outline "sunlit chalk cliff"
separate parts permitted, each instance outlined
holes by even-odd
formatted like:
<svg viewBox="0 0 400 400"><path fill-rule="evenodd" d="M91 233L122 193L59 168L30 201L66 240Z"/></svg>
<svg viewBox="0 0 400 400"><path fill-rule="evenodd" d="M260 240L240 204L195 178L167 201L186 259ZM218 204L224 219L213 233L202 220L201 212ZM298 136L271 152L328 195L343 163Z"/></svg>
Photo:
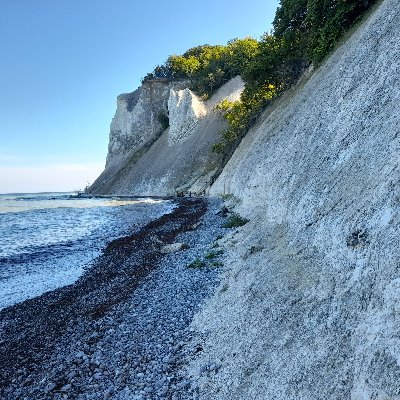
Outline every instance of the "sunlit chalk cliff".
<svg viewBox="0 0 400 400"><path fill-rule="evenodd" d="M384 0L342 46L337 49L325 63L267 109L242 141L210 190L211 195L229 194L236 210L251 221L232 232L220 241L225 248L224 273L220 287L196 317L192 325L194 340L189 359L188 373L200 399L209 400L300 400L352 399L400 400L400 13L400 3L396 0ZM195 191L211 184L219 161L211 149L225 123L213 107L223 99L237 100L243 87L239 77L224 85L208 102L203 102L183 84L158 83L160 93L154 101L147 86L121 99L112 125L106 169L90 189L95 193L114 194L168 194L182 188ZM169 127L163 131L162 118L156 119L160 111L169 117Z"/></svg>
<svg viewBox="0 0 400 400"><path fill-rule="evenodd" d="M108 154L105 170L90 188L89 192L97 194L120 194L165 195L174 194L178 189L197 192L209 187L214 175L221 164L219 156L212 152L212 146L220 140L220 131L226 127L225 122L214 106L223 99L238 100L243 89L243 81L238 77L228 82L216 92L212 98L204 102L187 88L187 82L176 82L170 83L164 80L148 81L133 93L119 95L117 103L117 110L111 124Z"/></svg>
<svg viewBox="0 0 400 400"><path fill-rule="evenodd" d="M245 399L314 400L319 399L400 400L400 60L400 3L396 0L385 0L351 37L308 80L284 96L267 111L242 142L211 189L213 195L233 193L237 201L236 210L251 221L224 239L226 252L225 275L220 288L195 320L193 328L199 332L202 350L189 369L200 390L200 399Z"/></svg>
<svg viewBox="0 0 400 400"><path fill-rule="evenodd" d="M162 125L160 121L161 116L167 112L167 104L170 91L177 86L160 79L160 80L149 81L144 84L138 89L132 93L122 94L117 98L117 109L110 127L110 136L107 159L107 166L119 162L134 149L138 149L144 144L155 138L162 130Z"/></svg>
<svg viewBox="0 0 400 400"><path fill-rule="evenodd" d="M200 119L206 115L207 109L203 103L198 99L196 95L187 88L186 89L177 91L171 90L168 105L170 126L168 136L168 142L171 146L176 143L182 142L191 135L198 124Z"/></svg>

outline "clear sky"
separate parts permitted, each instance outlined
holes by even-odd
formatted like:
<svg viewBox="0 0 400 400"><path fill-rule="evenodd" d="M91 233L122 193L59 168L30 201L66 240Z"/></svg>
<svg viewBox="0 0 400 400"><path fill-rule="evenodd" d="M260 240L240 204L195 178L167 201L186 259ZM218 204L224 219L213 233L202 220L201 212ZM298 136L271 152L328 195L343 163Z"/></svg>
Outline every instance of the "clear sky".
<svg viewBox="0 0 400 400"><path fill-rule="evenodd" d="M258 38L270 28L279 0L257 0L237 1L227 0L177 1L92 0L0 0L0 193L50 191L66 191L82 188L97 177L104 167L107 150L109 126L114 113L118 94L132 91L139 86L141 78L172 54L180 54L189 48L202 44L225 44L228 40L238 37L251 36Z"/></svg>

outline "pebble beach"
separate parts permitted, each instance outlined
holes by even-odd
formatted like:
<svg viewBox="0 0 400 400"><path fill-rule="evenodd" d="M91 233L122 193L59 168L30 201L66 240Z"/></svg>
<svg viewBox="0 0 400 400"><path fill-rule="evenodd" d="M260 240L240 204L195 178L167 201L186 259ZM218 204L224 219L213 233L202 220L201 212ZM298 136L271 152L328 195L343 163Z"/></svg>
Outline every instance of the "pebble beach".
<svg viewBox="0 0 400 400"><path fill-rule="evenodd" d="M134 233L111 241L95 261L76 282L0 311L0 398L5 399L187 399L196 398L196 389L184 373L186 360L202 351L201 345L197 345L189 326L193 316L218 284L219 271L217 258L207 256L224 232L220 201L216 199L183 198L175 200L176 206L172 212L152 221ZM182 245L173 251L162 251L174 242Z"/></svg>

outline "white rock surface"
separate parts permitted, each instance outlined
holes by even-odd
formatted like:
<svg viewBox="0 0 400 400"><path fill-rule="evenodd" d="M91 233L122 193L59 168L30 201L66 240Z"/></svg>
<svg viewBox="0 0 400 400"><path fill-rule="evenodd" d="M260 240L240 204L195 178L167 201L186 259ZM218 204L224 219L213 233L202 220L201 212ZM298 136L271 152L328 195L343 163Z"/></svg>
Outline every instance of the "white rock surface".
<svg viewBox="0 0 400 400"><path fill-rule="evenodd" d="M171 89L178 90L184 88L188 83L184 81L178 82L169 82L163 79L156 79L145 83L132 93L121 94L117 99L117 109L110 126L109 142L108 151L105 169L92 185L90 189L90 193L105 194L111 193L112 187L115 185L116 177L124 168L131 168L161 135L164 128L160 121L161 116L167 116L168 112L167 108L169 95Z"/></svg>
<svg viewBox="0 0 400 400"><path fill-rule="evenodd" d="M117 109L111 123L110 130L109 148L107 158L107 165L119 160L133 149L140 146L160 132L162 128L158 120L158 114L161 112L167 112L167 104L169 93L173 85L162 80L156 80L147 82L134 92L118 96L117 101Z"/></svg>
<svg viewBox="0 0 400 400"><path fill-rule="evenodd" d="M283 97L270 109L244 139L211 190L212 194L231 193L241 202L235 209L251 220L225 238L226 270L220 289L196 318L193 326L204 338L203 349L189 370L200 386L200 398L209 400L270 399L284 400L349 399L356 400L379 399L400 399L400 140L399 132L400 122L400 3L396 0L385 0L379 8L325 64L294 92ZM211 372L203 366L215 364L219 367Z"/></svg>
<svg viewBox="0 0 400 400"><path fill-rule="evenodd" d="M175 242L177 243L173 243L162 246L160 250L161 253L166 254L173 253L179 251L184 250L188 248L188 245L185 243Z"/></svg>
<svg viewBox="0 0 400 400"><path fill-rule="evenodd" d="M207 109L203 103L190 89L186 88L187 89L176 91L171 88L168 103L169 118L170 126L168 138L168 142L171 146L176 143L183 142L189 135L193 133L200 119L206 115Z"/></svg>
<svg viewBox="0 0 400 400"><path fill-rule="evenodd" d="M231 102L239 101L242 93L244 89L244 83L241 77L237 76L229 81L224 85L208 100L205 103L208 109L213 109L217 104L226 99Z"/></svg>
<svg viewBox="0 0 400 400"><path fill-rule="evenodd" d="M111 125L109 151L105 170L90 188L90 192L96 194L120 194L165 195L175 194L177 190L200 192L209 187L217 170L221 167L221 157L212 152L212 146L220 140L220 131L226 128L226 122L214 109L215 104L225 98L237 99L243 88L243 81L238 77L228 82L215 93L210 100L204 103L186 87L187 82L178 82L168 83L164 81L147 82L133 93L119 96L117 112ZM163 131L157 117L161 113L169 114L170 128Z"/></svg>

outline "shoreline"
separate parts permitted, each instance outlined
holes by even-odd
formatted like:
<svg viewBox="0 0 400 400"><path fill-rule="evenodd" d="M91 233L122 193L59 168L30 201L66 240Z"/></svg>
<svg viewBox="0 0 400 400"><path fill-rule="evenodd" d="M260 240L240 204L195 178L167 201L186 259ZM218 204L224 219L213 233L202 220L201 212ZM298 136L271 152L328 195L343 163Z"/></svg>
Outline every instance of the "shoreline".
<svg viewBox="0 0 400 400"><path fill-rule="evenodd" d="M25 196L28 200L4 202L5 213L0 210L0 231L3 235L2 246L0 250L0 310L64 286L74 283L84 273L110 241L137 231L151 221L171 212L175 203L170 200L161 200L139 199L132 200L86 199L71 199L64 195L51 200Z"/></svg>
<svg viewBox="0 0 400 400"><path fill-rule="evenodd" d="M173 195L167 196L159 196L151 195L147 196L141 195L111 195L91 194L87 194L83 193L83 194L78 193L72 197L81 198L87 198L91 199L95 198L108 199L116 199L114 198L123 199L144 199L148 198L150 199L169 200L174 200L178 197Z"/></svg>
<svg viewBox="0 0 400 400"><path fill-rule="evenodd" d="M172 212L152 221L135 233L110 242L91 268L74 284L55 290L0 311L1 346L0 351L0 394L3 399L24 398L40 399L71 398L124 398L122 392L148 399L157 398L167 398L178 391L178 377L171 377L178 369L177 353L181 347L182 336L200 302L209 294L209 290L216 284L218 272L215 268L191 269L185 267L199 255L205 252L223 230L221 226L222 218L214 214L220 203L214 199L184 198L174 200L177 206ZM163 255L157 248L157 243L174 243L177 239L192 243L187 250ZM143 308L142 314L132 311L132 300L147 285L150 289L140 295L133 310L137 310L161 296L167 296L170 303L165 310L162 301ZM141 348L143 339L150 349L157 341L158 353L164 356L155 363L145 358L138 362L149 349ZM140 386L147 372L137 372L145 367L145 371L153 364L157 366L154 387ZM147 342L145 331L139 334L135 330L139 325L146 331L149 318L158 312L160 316L157 321L150 320L155 326L147 334L158 331L158 336ZM102 363L97 355L99 344L105 342L104 347L117 347L118 361L109 357L116 353L109 352ZM120 329L121 325L135 336L135 341L126 340L126 334L113 338ZM93 387L94 374L99 377L97 387ZM109 377L115 370L119 371L118 377ZM151 285L160 285L166 293L157 289ZM135 359L134 354L139 357L134 363L125 358ZM164 325L159 321L165 317ZM170 331L170 335L161 334ZM148 308L153 311L148 315Z"/></svg>
<svg viewBox="0 0 400 400"><path fill-rule="evenodd" d="M214 196L206 195L198 195L193 192L190 196L187 193L182 196L174 195L122 195L124 194L119 195L117 194L113 195L109 195L78 193L72 197L83 198L91 198L114 199L145 199L150 198L148 199L169 200L178 200L183 198L190 199L201 199L214 198Z"/></svg>

